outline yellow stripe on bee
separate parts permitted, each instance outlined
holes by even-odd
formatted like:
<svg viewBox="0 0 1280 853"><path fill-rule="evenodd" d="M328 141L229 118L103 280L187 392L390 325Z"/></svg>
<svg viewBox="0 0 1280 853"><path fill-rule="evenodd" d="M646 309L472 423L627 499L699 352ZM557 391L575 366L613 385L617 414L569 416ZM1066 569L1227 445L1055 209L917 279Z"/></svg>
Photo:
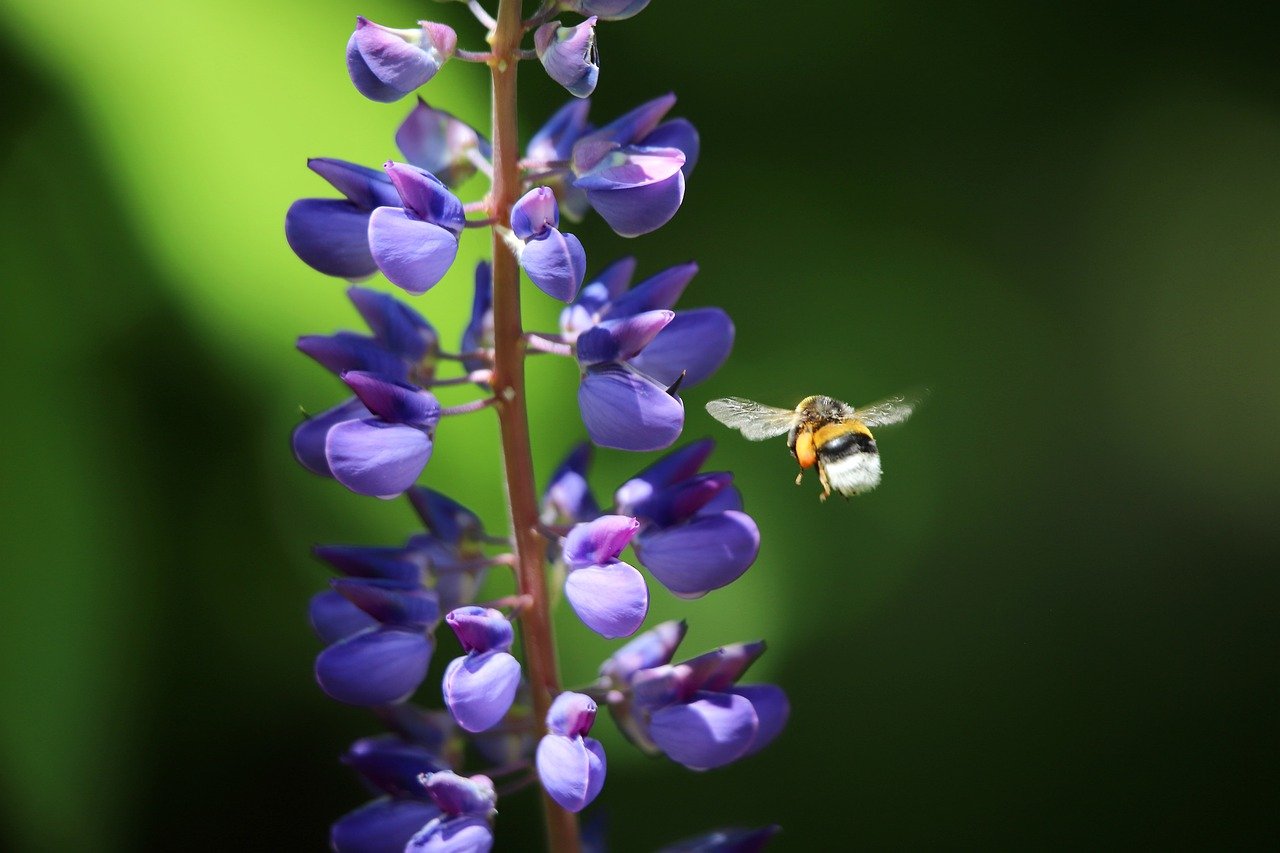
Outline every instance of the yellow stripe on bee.
<svg viewBox="0 0 1280 853"><path fill-rule="evenodd" d="M852 419L825 425L815 432L813 438L813 443L816 448L821 448L827 443L841 435L852 433L863 434L873 438L869 429L860 420Z"/></svg>

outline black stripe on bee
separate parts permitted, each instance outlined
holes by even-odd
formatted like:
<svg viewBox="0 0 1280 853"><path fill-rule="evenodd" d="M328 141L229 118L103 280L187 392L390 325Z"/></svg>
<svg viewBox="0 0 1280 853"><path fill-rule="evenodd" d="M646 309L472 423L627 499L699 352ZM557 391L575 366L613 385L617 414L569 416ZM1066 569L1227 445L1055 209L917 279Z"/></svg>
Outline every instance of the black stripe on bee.
<svg viewBox="0 0 1280 853"><path fill-rule="evenodd" d="M857 453L874 453L878 452L874 438L864 433L850 431L842 434L824 443L817 450L818 456L828 459L833 459Z"/></svg>

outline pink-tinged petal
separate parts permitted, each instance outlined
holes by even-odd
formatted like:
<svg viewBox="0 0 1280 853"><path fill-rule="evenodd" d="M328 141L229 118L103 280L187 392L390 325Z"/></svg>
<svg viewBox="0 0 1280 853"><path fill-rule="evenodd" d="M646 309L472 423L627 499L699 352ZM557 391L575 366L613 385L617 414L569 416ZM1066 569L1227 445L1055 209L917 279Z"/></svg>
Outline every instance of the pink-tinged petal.
<svg viewBox="0 0 1280 853"><path fill-rule="evenodd" d="M321 640L327 644L332 644L353 635L377 626L377 621L342 596L334 590L325 590L311 597L309 608L309 619L314 631Z"/></svg>
<svg viewBox="0 0 1280 853"><path fill-rule="evenodd" d="M347 371L339 377L353 390L364 405L376 416L392 423L402 423L424 430L434 429L440 419L440 406L434 395L415 385L387 380L373 373L362 371Z"/></svg>
<svg viewBox="0 0 1280 853"><path fill-rule="evenodd" d="M493 814L497 799L492 780L488 776L481 774L468 777L445 770L429 774L423 781L423 786L433 802L448 816L470 815L479 817Z"/></svg>
<svg viewBox="0 0 1280 853"><path fill-rule="evenodd" d="M450 267L458 252L458 240L455 234L437 225L413 218L400 208L382 207L374 211L368 222L368 241L372 256L377 266L392 283L413 294L424 293L441 280Z"/></svg>
<svg viewBox="0 0 1280 853"><path fill-rule="evenodd" d="M551 228L543 236L532 239L526 243L520 257L520 264L533 283L546 294L562 302L570 302L576 294L585 274L586 264L585 252L577 236Z"/></svg>
<svg viewBox="0 0 1280 853"><path fill-rule="evenodd" d="M606 316L612 320L652 310L673 308L700 268L695 262L687 262L664 270L650 277L626 292L618 296L609 307Z"/></svg>
<svg viewBox="0 0 1280 853"><path fill-rule="evenodd" d="M636 672L669 663L688 629L685 620L672 620L658 625L641 634L611 655L600 667L599 674L618 684L627 684Z"/></svg>
<svg viewBox="0 0 1280 853"><path fill-rule="evenodd" d="M440 816L440 812L434 805L419 800L382 798L366 804L338 819L330 829L330 846L335 853L403 853L406 844L423 826Z"/></svg>
<svg viewBox="0 0 1280 853"><path fill-rule="evenodd" d="M372 415L358 399L354 398L317 415L308 418L296 427L292 435L292 446L295 457L306 469L318 475L328 477L333 477L325 451L327 436L330 429L340 423L368 418Z"/></svg>
<svg viewBox="0 0 1280 853"><path fill-rule="evenodd" d="M700 154L700 137L695 127L687 119L679 118L664 122L641 140L639 145L643 147L661 147L674 148L684 152L686 162L682 168L686 178L690 176Z"/></svg>
<svg viewBox="0 0 1280 853"><path fill-rule="evenodd" d="M698 517L674 527L650 531L637 538L634 545L638 559L668 590L682 598L696 598L734 581L748 569L758 555L760 540L758 528L752 519L743 513L730 511L715 515Z"/></svg>
<svg viewBox="0 0 1280 853"><path fill-rule="evenodd" d="M443 700L460 727L470 732L480 732L491 728L500 722L513 703L520 680L520 663L507 652L491 651L481 654L470 654L452 661L447 667L442 684Z"/></svg>
<svg viewBox="0 0 1280 853"><path fill-rule="evenodd" d="M565 581L565 596L581 620L592 630L608 639L630 636L642 625L649 606L648 590L642 575L630 565L620 562L605 564L570 570Z"/></svg>
<svg viewBox="0 0 1280 853"><path fill-rule="evenodd" d="M662 383L672 384L683 375L683 387L690 387L710 377L726 360L732 348L736 329L726 312L718 308L704 308L678 312L672 321L632 362L635 367Z"/></svg>
<svg viewBox="0 0 1280 853"><path fill-rule="evenodd" d="M467 154L475 149L487 160L491 155L490 144L475 129L446 111L434 108L420 98L417 104L399 127L395 136L396 144L408 162L435 175L448 186L456 186L476 172L476 167Z"/></svg>
<svg viewBox="0 0 1280 853"><path fill-rule="evenodd" d="M624 237L635 237L655 230L668 222L678 210L683 199L685 187L684 175L677 171L675 175L663 181L643 186L621 189L588 191L587 196L591 205L617 234Z"/></svg>
<svg viewBox="0 0 1280 853"><path fill-rule="evenodd" d="M563 543L563 559L570 568L578 568L609 562L616 559L627 546L641 526L635 518L619 515L605 515L588 522L577 524L570 530Z"/></svg>
<svg viewBox="0 0 1280 853"><path fill-rule="evenodd" d="M326 275L350 279L359 279L373 274L378 269L370 252L367 235L370 212L348 201L335 199L302 199L293 203L286 214L285 231L286 240L295 254L309 266Z"/></svg>
<svg viewBox="0 0 1280 853"><path fill-rule="evenodd" d="M514 638L514 631L511 623L501 611L491 608L469 605L452 609L445 617L447 623L457 637L465 652L510 651Z"/></svg>
<svg viewBox="0 0 1280 853"><path fill-rule="evenodd" d="M591 750L581 737L567 737L560 735L546 735L539 741L535 761L541 783L552 799L568 811L579 812L591 802L602 787L606 768L603 750L599 748L599 743L591 739L598 749Z"/></svg>
<svg viewBox="0 0 1280 853"><path fill-rule="evenodd" d="M374 420L343 422L329 430L326 441L326 459L334 477L346 487L359 494L389 499L401 494L412 485L420 475L431 455L432 440L425 432L414 427Z"/></svg>
<svg viewBox="0 0 1280 853"><path fill-rule="evenodd" d="M651 343L677 315L670 310L655 310L616 320L608 320L600 323L580 336L576 343L576 355L581 366L587 366L613 361L631 360Z"/></svg>
<svg viewBox="0 0 1280 853"><path fill-rule="evenodd" d="M493 844L493 832L486 819L475 817L457 817L448 819L438 818L430 822L414 835L403 849L403 853L489 853Z"/></svg>
<svg viewBox="0 0 1280 853"><path fill-rule="evenodd" d="M531 190L513 204L510 219L510 226L516 237L525 242L534 236L540 236L559 226L559 212L554 193L550 188L543 186Z"/></svg>
<svg viewBox="0 0 1280 853"><path fill-rule="evenodd" d="M384 164L384 169L395 188L402 203L389 206L402 206L415 218L441 227L455 235L460 235L465 226L465 211L461 201L448 190L440 179L427 171L411 165L389 161Z"/></svg>
<svg viewBox="0 0 1280 853"><path fill-rule="evenodd" d="M725 691L732 694L741 696L751 702L758 718L759 724L756 736L746 754L750 755L756 753L771 743L785 727L790 711L789 699L779 686L768 684L738 686Z"/></svg>
<svg viewBox="0 0 1280 853"><path fill-rule="evenodd" d="M351 636L325 649L316 659L315 675L322 689L335 700L353 705L374 706L393 704L406 700L417 688L425 677L433 649L432 641L425 634L392 629L378 629Z"/></svg>
<svg viewBox="0 0 1280 853"><path fill-rule="evenodd" d="M655 712L650 719L649 734L667 756L678 763L695 770L706 770L728 764L745 754L755 739L759 722L752 703L744 697L730 694L701 692L691 702L669 706Z"/></svg>
<svg viewBox="0 0 1280 853"><path fill-rule="evenodd" d="M588 191L599 190L612 190L654 185L667 181L681 171L686 159L682 151L673 148L625 148L610 150L588 169L578 174L574 181L574 186Z"/></svg>
<svg viewBox="0 0 1280 853"><path fill-rule="evenodd" d="M592 441L600 446L633 451L646 451L664 449L678 439L684 423L684 405L679 398L668 394L666 388L640 374L616 365L589 368L579 388L578 397L584 424Z"/></svg>
<svg viewBox="0 0 1280 853"><path fill-rule="evenodd" d="M553 734L571 737L584 736L589 733L597 715L597 705L588 695L567 691L557 696L547 714L546 721L547 730Z"/></svg>
<svg viewBox="0 0 1280 853"><path fill-rule="evenodd" d="M619 512L629 514L632 509L650 499L654 493L695 475L710 456L715 446L714 439L705 438L690 443L668 453L625 483L615 492L614 499Z"/></svg>

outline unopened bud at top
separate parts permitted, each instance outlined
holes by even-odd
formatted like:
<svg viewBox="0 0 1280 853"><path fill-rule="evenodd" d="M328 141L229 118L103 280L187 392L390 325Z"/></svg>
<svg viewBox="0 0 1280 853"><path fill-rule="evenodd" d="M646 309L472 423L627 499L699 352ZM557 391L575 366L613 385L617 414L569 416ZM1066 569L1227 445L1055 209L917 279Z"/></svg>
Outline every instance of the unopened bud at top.
<svg viewBox="0 0 1280 853"><path fill-rule="evenodd" d="M563 86L576 97L583 98L590 96L596 87L599 73L599 60L595 32L597 18L593 16L573 27L562 27L559 21L550 22L540 27L534 34L536 53L551 78Z"/></svg>
<svg viewBox="0 0 1280 853"><path fill-rule="evenodd" d="M357 26L347 45L347 63L350 76L358 91L372 100L383 102L396 101L428 82L456 50L456 34L449 26L423 21L418 29L395 29L376 24L362 17L357 17Z"/></svg>

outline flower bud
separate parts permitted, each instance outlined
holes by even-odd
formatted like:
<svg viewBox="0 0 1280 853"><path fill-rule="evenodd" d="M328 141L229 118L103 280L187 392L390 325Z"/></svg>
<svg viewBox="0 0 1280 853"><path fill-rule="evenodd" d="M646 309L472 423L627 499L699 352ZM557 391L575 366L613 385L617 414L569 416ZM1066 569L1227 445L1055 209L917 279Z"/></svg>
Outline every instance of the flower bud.
<svg viewBox="0 0 1280 853"><path fill-rule="evenodd" d="M458 638L465 652L509 651L513 642L514 634L510 621L498 610L476 606L465 606L454 609L446 615L445 620Z"/></svg>
<svg viewBox="0 0 1280 853"><path fill-rule="evenodd" d="M382 102L396 101L429 81L456 50L456 34L449 26L423 21L418 29L393 29L376 24L362 17L357 17L357 25L347 45L347 63L349 74L358 91L371 100Z"/></svg>
<svg viewBox="0 0 1280 853"><path fill-rule="evenodd" d="M563 86L576 97L587 98L594 90L598 81L599 63L595 32L596 17L592 16L574 27L562 27L559 21L550 22L538 28L534 36L536 54L551 78Z"/></svg>
<svg viewBox="0 0 1280 853"><path fill-rule="evenodd" d="M556 698L548 712L546 720L547 730L553 734L569 737L584 736L590 732L596 716L597 705L590 697L580 693L564 692Z"/></svg>
<svg viewBox="0 0 1280 853"><path fill-rule="evenodd" d="M604 20L622 20L636 15L648 5L649 0L562 0L561 4L562 8L584 15L594 15Z"/></svg>
<svg viewBox="0 0 1280 853"><path fill-rule="evenodd" d="M474 128L446 111L433 108L420 97L418 103L397 130L395 137L396 143L408 162L435 175L448 186L455 187L476 172L476 166L471 157L472 152L477 152L487 160L491 157L491 145Z"/></svg>
<svg viewBox="0 0 1280 853"><path fill-rule="evenodd" d="M558 209L554 194L548 187L535 187L514 203L510 218L511 228L516 237L523 241L543 236L559 225Z"/></svg>
<svg viewBox="0 0 1280 853"><path fill-rule="evenodd" d="M497 796L490 778L480 774L467 778L449 771L422 774L420 780L431 799L444 814L449 816L468 815L487 817L495 813Z"/></svg>

